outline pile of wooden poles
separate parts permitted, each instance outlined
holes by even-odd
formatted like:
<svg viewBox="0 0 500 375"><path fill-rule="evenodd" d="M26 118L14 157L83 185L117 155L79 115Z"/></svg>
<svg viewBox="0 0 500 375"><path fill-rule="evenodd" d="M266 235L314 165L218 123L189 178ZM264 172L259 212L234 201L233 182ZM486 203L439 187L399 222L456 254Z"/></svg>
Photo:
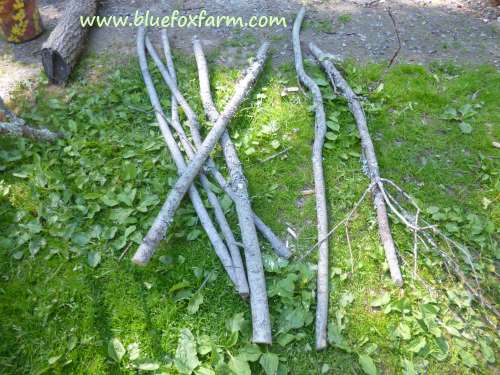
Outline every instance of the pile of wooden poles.
<svg viewBox="0 0 500 375"><path fill-rule="evenodd" d="M148 262L173 221L173 217L183 197L187 193L203 227L217 255L239 294L244 298L249 297L250 301L253 329L253 342L271 344L272 338L264 272L257 230L268 241L275 252L281 257L288 258L291 254L285 245L259 217L253 212L248 192L246 179L234 145L226 129L239 106L250 91L265 63L269 47L269 43L263 43L259 49L255 58L235 87L234 93L223 110L219 112L213 102L210 87L208 68L201 43L197 38L193 38L193 47L199 73L200 93L206 118L212 125L205 138L201 137L200 124L197 115L178 88L174 64L166 30L162 30L162 44L165 57L164 62L149 39L144 28L139 28L137 36L137 51L142 74L153 109L163 137L178 170L179 178L169 193L160 211L133 258L133 262L142 266ZM211 189L210 179L218 184L234 203L239 223L242 245L237 241L227 220L218 197ZM147 54L152 58L171 94L171 113L167 116L162 107L148 67ZM224 155L229 177L224 177L209 155L219 142ZM198 190L194 183L198 178L201 188L205 191L213 213L214 221L203 203ZM184 129L180 119L179 109L181 108L187 120L188 129ZM240 253L240 246L243 247L244 262Z"/></svg>
<svg viewBox="0 0 500 375"><path fill-rule="evenodd" d="M212 100L207 63L199 39L193 37L193 49L198 69L200 91L205 117L213 125L204 140L201 136L198 117L179 90L172 56L166 31L162 29L162 42L165 58L165 64L147 36L145 28L140 28L137 35L137 50L142 73L155 115L168 148L177 166L179 177L169 194L153 224L133 258L136 264L143 265L148 262L173 221L173 217L184 195L188 193L199 218L216 253L240 295L244 298L249 296L253 327L253 342L271 344L272 338L265 280L257 229L280 257L289 258L291 254L279 238L253 213L248 193L247 184L235 147L226 129L237 108L248 94L264 65L269 47L268 43L263 43L254 60L236 86L233 95L222 112L218 111ZM329 250L328 239L334 230L329 230L322 153L326 131L326 124L321 91L316 83L305 73L300 42L300 29L306 10L302 8L295 19L292 35L295 63L298 78L312 94L315 116L315 137L313 145L312 162L316 202L318 241L309 251L318 248L317 301L316 316L316 347L319 351L327 346L327 334L329 291ZM356 120L362 144L363 156L371 182L368 190L372 192L381 237L392 278L397 285L402 286L402 278L388 219L383 187L373 146L366 124L366 119L359 101L338 71L323 52L312 43L309 48L324 69L334 89L339 89L345 97ZM239 222L245 263L241 257L238 243L225 217L217 196L211 191L209 177L215 181L234 202ZM152 58L171 94L171 112L169 116L164 113L148 68L147 53ZM220 173L209 154L220 141L229 175L228 180ZM193 182L198 178L208 197L220 234L205 207ZM180 108L187 118L188 130L183 129L179 115ZM347 223L350 217L342 222Z"/></svg>

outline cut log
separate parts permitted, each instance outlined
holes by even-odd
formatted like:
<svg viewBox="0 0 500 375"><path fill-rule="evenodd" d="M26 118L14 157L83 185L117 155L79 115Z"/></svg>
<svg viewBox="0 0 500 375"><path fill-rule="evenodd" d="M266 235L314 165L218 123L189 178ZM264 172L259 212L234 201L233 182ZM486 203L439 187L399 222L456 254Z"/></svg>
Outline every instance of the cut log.
<svg viewBox="0 0 500 375"><path fill-rule="evenodd" d="M322 151L327 130L322 97L319 87L306 73L303 66L303 61L300 43L300 31L306 8L302 7L299 12L294 22L293 29L293 45L296 71L300 80L311 92L313 96L313 102L315 114L315 136L313 145L312 162L313 169L317 219L318 239L320 243L318 247L319 252L317 282L317 300L315 330L316 338L316 350L324 349L327 345L327 334L329 290L328 263L329 259L327 206L322 161Z"/></svg>
<svg viewBox="0 0 500 375"><path fill-rule="evenodd" d="M171 132L162 109L161 105L148 68L144 40L144 34L139 31L137 41L137 50L141 71L151 103L155 111L156 118L165 141L180 174L185 170L186 164L184 159ZM232 281L236 284L237 281L235 275L233 263L226 247L222 239L219 235L211 219L195 186L191 185L188 192L194 208L207 235L224 267Z"/></svg>
<svg viewBox="0 0 500 375"><path fill-rule="evenodd" d="M380 237L383 245L392 280L397 286L402 286L403 281L388 218L386 205L384 199L380 186L380 175L378 161L375 153L375 149L367 126L366 117L359 99L345 80L332 62L328 60L327 55L318 47L314 43L310 43L309 48L327 74L333 88L339 89L347 101L350 109L355 119L360 136L363 154L366 160L368 169L368 175L372 183L374 183L373 198L376 211Z"/></svg>
<svg viewBox="0 0 500 375"><path fill-rule="evenodd" d="M63 16L42 47L42 63L45 71L51 83L61 84L65 83L76 64L79 56L83 48L86 36L88 32L88 28L81 26L81 17L91 17L95 15L97 6L97 0L71 0L65 8Z"/></svg>
<svg viewBox="0 0 500 375"><path fill-rule="evenodd" d="M53 132L45 128L34 128L26 125L24 120L18 117L6 107L1 96L0 99L0 134L8 136L20 137L24 137L36 140L39 140L51 142L63 137L63 134L59 132Z"/></svg>

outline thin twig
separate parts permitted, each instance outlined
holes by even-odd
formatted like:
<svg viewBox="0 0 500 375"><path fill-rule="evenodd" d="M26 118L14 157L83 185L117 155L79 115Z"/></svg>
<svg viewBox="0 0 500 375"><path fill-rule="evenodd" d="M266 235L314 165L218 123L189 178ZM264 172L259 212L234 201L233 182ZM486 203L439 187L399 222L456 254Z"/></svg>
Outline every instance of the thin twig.
<svg viewBox="0 0 500 375"><path fill-rule="evenodd" d="M388 14L392 22L397 39L398 45L398 47L389 61L387 68L390 68L393 64L397 57L401 49L401 41L397 24L391 10L391 9L390 5L387 9Z"/></svg>
<svg viewBox="0 0 500 375"><path fill-rule="evenodd" d="M260 160L260 163L264 163L276 158L288 152L290 148L288 147L283 150L264 159Z"/></svg>
<svg viewBox="0 0 500 375"><path fill-rule="evenodd" d="M348 248L350 256L351 268L351 276L354 275L354 260L353 256L351 243L349 235L348 227L348 223L346 223L345 226L345 231Z"/></svg>
<svg viewBox="0 0 500 375"><path fill-rule="evenodd" d="M129 242L125 249L124 250L121 254L118 259L119 263L121 261L128 251L132 244L132 242Z"/></svg>
<svg viewBox="0 0 500 375"><path fill-rule="evenodd" d="M365 190L358 201L356 203L351 210L343 219L333 226L331 230L328 232L326 237L318 241L303 254L297 261L301 261L310 255L312 251L313 251L320 245L322 241L326 241L339 227L345 223L349 222L359 206L363 201L366 197L369 191L371 191L375 184L371 183Z"/></svg>
<svg viewBox="0 0 500 375"><path fill-rule="evenodd" d="M418 249L418 238L417 240L418 232L418 219L420 211L421 210L417 210L415 218L415 222L414 227L415 225L414 234L413 253L414 258L413 273L413 278L415 279L417 273L417 269Z"/></svg>

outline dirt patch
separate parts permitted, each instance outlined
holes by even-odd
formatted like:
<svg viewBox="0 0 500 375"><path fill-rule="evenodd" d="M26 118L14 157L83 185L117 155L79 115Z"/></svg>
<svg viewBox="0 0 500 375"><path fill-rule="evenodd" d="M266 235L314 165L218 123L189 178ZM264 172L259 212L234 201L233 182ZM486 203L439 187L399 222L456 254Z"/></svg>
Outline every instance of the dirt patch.
<svg viewBox="0 0 500 375"><path fill-rule="evenodd" d="M386 8L391 7L401 39L401 50L398 57L398 62L426 63L445 60L463 64L489 64L500 65L498 38L500 32L499 7L492 6L489 0L429 0L415 1L405 0L393 1L354 0L350 1L309 1L302 39L305 45L312 40L327 51L345 58L353 58L359 62L376 61L388 61L398 46L393 24ZM197 14L204 8L210 15L227 15L249 17L256 15L286 16L287 28L277 27L263 29L209 28L198 29L192 28L170 29L173 46L191 54L191 37L198 34L209 52L218 49L218 63L230 65L240 65L245 63L248 56L254 53L259 42L264 38L270 40L274 49L273 63L292 62L291 29L294 17L301 4L297 1L246 0L214 1L173 1L166 4L148 0L125 1L121 0L102 0L99 15L133 15L137 9L149 10L156 15L167 15L176 8L183 13ZM66 1L40 0L39 5L46 31L39 39L19 45L10 45L0 40L0 95L5 96L21 81L36 76L41 69L39 51L42 44L60 17ZM105 52L128 54L134 53L135 43L135 28L103 28L91 30L87 51L96 53ZM156 29L152 33L153 41L158 41L159 33Z"/></svg>

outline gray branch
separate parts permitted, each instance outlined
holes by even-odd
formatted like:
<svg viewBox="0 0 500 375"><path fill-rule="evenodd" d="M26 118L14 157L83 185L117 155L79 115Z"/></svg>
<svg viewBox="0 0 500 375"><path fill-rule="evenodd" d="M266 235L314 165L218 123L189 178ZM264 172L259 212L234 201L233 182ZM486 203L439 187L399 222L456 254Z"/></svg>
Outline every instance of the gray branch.
<svg viewBox="0 0 500 375"><path fill-rule="evenodd" d="M63 137L63 134L59 132L53 132L45 128L34 128L27 125L24 120L18 117L6 107L1 96L0 98L0 134L8 136L21 137L51 142ZM3 117L5 117L7 121L3 121Z"/></svg>
<svg viewBox="0 0 500 375"><path fill-rule="evenodd" d="M242 236L248 272L248 276L251 293L250 297L253 326L253 341L270 344L272 340L265 279L257 233L253 218L253 214L249 197L247 183L236 149L230 138L227 129L221 136L221 144L230 176L230 184L236 193L235 204ZM214 104L211 96L208 69L201 45L197 39L193 39L193 46L198 68L200 87L200 93L205 112L210 122L216 123L220 116ZM258 70L262 70L265 59L258 59L260 66Z"/></svg>
<svg viewBox="0 0 500 375"><path fill-rule="evenodd" d="M241 255L232 231L226 218L222 207L217 197L211 189L209 181L203 172L199 176L202 185L207 194L208 199L213 208L216 219L224 237L231 256L234 268L237 289L242 297L246 298L249 294L249 288ZM179 118L177 101L173 94L171 97L171 125L177 132L183 148L190 159L195 156L186 135L182 128ZM177 84L177 79L173 60L167 33L164 28L161 33L162 37L162 42L168 70L175 84Z"/></svg>
<svg viewBox="0 0 500 375"><path fill-rule="evenodd" d="M328 76L332 87L339 89L348 102L349 107L355 119L358 129L360 135L363 154L366 160L369 178L375 184L373 192L373 198L376 211L380 237L383 245L391 276L394 283L399 286L402 286L403 282L395 247L390 228L385 201L379 183L380 179L380 175L378 163L374 147L367 125L366 117L359 99L345 80L332 62L328 60L326 54L317 47L314 43L310 43L309 47L311 51L323 68Z"/></svg>
<svg viewBox="0 0 500 375"><path fill-rule="evenodd" d="M293 29L293 45L296 71L300 81L312 92L315 115L315 136L313 146L312 161L314 180L316 201L318 240L321 241L318 247L319 253L317 283L317 297L316 320L315 328L316 330L316 349L319 350L326 348L327 344L328 304L329 299L328 290L329 279L328 272L329 251L328 246L328 227L327 208L322 161L322 152L326 130L325 114L323 106L322 96L318 86L307 74L304 70L300 42L300 31L306 8L302 7L299 12L294 22Z"/></svg>
<svg viewBox="0 0 500 375"><path fill-rule="evenodd" d="M188 122L196 147L192 146L194 152L201 144L202 139L199 130L200 126L195 113L187 101L181 93L161 60L153 45L146 39L146 45L150 54L158 67L163 78L169 87L170 90L184 111L188 120ZM256 227L271 245L274 251L280 256L287 258L291 255L286 246L260 218L254 214L253 217ZM209 157L205 165L205 169L211 174L224 191L234 202L237 198L237 192L232 187L230 183L226 181L225 177L220 173L212 159Z"/></svg>
<svg viewBox="0 0 500 375"><path fill-rule="evenodd" d="M144 28L140 28L137 35L137 51L141 70L151 103L154 109L159 126L163 136L180 174L186 170L186 164L183 157L171 132L162 109L158 96L148 69L144 40L145 32ZM184 191L189 190L189 196L204 228L218 256L232 281L236 284L236 280L232 260L224 243L213 224L210 217L196 188L191 184L192 180ZM134 262L144 265L146 257L137 257L137 252L134 257ZM164 218L161 216L164 212L163 207L159 215L155 221L156 223ZM167 211L172 213L172 217L165 218L166 222L171 223L174 211ZM162 238L157 236L158 231L152 233L158 237L150 237L154 240ZM152 243L145 240L142 245ZM150 229L148 235L152 234ZM174 191L178 191L174 187Z"/></svg>

